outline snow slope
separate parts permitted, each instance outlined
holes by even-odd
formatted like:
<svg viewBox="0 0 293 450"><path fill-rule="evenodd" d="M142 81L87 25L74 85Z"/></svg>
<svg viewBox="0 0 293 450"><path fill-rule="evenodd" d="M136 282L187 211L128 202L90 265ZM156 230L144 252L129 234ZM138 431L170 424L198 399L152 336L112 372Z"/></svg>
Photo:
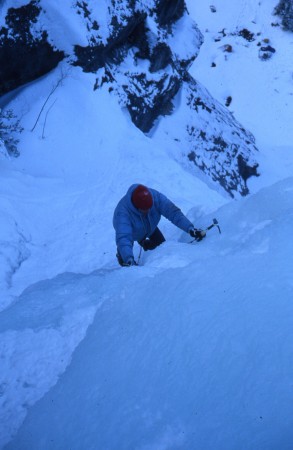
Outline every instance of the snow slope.
<svg viewBox="0 0 293 450"><path fill-rule="evenodd" d="M286 56L292 49L292 34L285 33L278 27L270 27L273 2L238 2L214 2L216 13L204 4L196 7L190 0L188 6L205 34L205 43L193 67L194 75L223 103L228 94L233 97L230 108L238 119L256 135L261 153L261 176L250 184L251 197L231 202L221 191L217 192L176 162L173 150L158 131L148 138L131 125L130 118L104 90L93 91L94 76L62 65L53 72L20 92L10 105L23 117L19 159L9 159L0 154L1 183L0 326L0 448L26 449L176 449L292 449L292 361L292 231L293 153L291 129L292 105L292 81ZM117 202L133 182L142 182L164 192L200 227L208 226L215 216L220 222L222 235L214 227L200 244L188 245L189 238L164 219L160 225L168 241L157 250L143 254L143 267L120 269L116 264L112 213ZM229 25L232 31L248 24L268 35L277 51L269 61L258 61L256 42L244 43L239 36L228 36L236 50L226 58L219 48L229 39L214 43L212 36ZM50 92L62 78L32 132L39 113ZM253 109L244 84L254 99ZM215 59L216 67L209 66Z"/></svg>
<svg viewBox="0 0 293 450"><path fill-rule="evenodd" d="M291 449L293 440L292 423L293 412L292 291L291 261L293 249L292 240L285 241L293 226L293 179L289 178L242 201L225 205L216 212L222 227L222 236L213 228L205 241L199 244L171 241L155 252L144 255L144 267L130 268L127 274L121 269L99 269L90 275L64 274L51 281L38 283L23 294L15 305L3 313L1 331L8 342L22 342L21 348L14 349L14 373L24 365L32 368L20 377L9 376L10 392L18 392L16 410L31 402L36 393L35 382L43 392L53 385L67 361L61 361L62 353L68 354L88 323L92 322L83 340L74 353L69 366L56 385L31 409L22 427L7 449L82 449L176 449ZM202 223L212 220L209 215Z"/></svg>
<svg viewBox="0 0 293 450"><path fill-rule="evenodd" d="M13 107L26 112L23 119L24 131L21 136L20 149L20 158L1 160L3 184L1 188L4 206L2 239L7 241L2 264L4 277L0 280L3 288L2 307L10 302L13 295L18 295L28 285L39 280L57 275L63 271L89 271L112 260L115 254L112 221L113 210L118 200L126 191L131 183L138 181L163 189L161 167L165 168L163 177L169 181L163 190L185 210L198 203L205 191L205 209L214 208L221 200L220 195L209 191L204 184L191 175L186 175L182 168L165 154L164 149L155 144L132 125L129 118L103 89L92 91L94 76L84 74L77 68L66 74L61 86L56 89L49 102L52 107L46 119L45 112L40 118L35 129L31 132L43 103L65 72L59 69L21 93L13 103Z"/></svg>

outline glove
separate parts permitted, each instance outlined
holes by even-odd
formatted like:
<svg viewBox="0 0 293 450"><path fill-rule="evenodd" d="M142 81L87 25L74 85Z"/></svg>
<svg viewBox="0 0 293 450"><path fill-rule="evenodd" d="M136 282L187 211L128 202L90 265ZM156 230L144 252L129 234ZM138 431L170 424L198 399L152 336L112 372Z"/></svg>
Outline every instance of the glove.
<svg viewBox="0 0 293 450"><path fill-rule="evenodd" d="M142 247L144 251L152 250L157 246L149 239L147 238L143 240L139 243Z"/></svg>
<svg viewBox="0 0 293 450"><path fill-rule="evenodd" d="M132 266L136 266L139 265L135 262L134 258L130 258L127 262L123 263L123 266L128 267Z"/></svg>
<svg viewBox="0 0 293 450"><path fill-rule="evenodd" d="M206 235L206 232L203 230L194 228L189 231L190 236L194 238L197 242L201 241Z"/></svg>

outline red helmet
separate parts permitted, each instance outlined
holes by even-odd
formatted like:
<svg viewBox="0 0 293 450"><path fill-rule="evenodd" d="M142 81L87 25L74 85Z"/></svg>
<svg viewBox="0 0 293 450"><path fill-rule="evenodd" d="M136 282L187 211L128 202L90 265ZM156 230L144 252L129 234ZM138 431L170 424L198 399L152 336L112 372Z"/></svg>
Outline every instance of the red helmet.
<svg viewBox="0 0 293 450"><path fill-rule="evenodd" d="M148 210L152 207L153 203L153 199L151 193L148 188L142 185L138 185L133 192L131 197L133 205L138 209L144 210Z"/></svg>

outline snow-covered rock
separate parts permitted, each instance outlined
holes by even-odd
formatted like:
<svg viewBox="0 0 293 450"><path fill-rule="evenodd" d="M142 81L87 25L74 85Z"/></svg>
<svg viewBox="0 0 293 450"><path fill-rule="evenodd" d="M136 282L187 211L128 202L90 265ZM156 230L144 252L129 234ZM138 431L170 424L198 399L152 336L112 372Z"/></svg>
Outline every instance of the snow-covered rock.
<svg viewBox="0 0 293 450"><path fill-rule="evenodd" d="M280 0L278 4L275 9L275 14L276 14L282 17L282 24L284 28L284 29L288 30L293 31L293 4L292 0Z"/></svg>
<svg viewBox="0 0 293 450"><path fill-rule="evenodd" d="M3 81L1 93L5 93L39 77L49 71L65 58L67 64L81 67L83 71L97 74L96 84L92 88L97 89L107 82L109 92L116 96L122 108L127 109L134 124L145 133L150 133L160 121L163 129L167 127L165 118L178 110L183 119L170 135L172 141L180 142L179 153L185 155L184 164L191 162L206 175L208 180L218 183L233 197L237 193L244 196L249 192L246 183L248 177L257 174L256 148L252 134L245 130L227 109L213 99L211 95L190 76L188 69L198 54L203 40L203 35L189 15L184 0L123 1L105 0L98 5L92 0L71 3L67 1L58 6L56 1L36 0L14 4L9 0L0 18L0 38L1 42L0 63ZM178 96L183 97L180 106L176 100Z"/></svg>
<svg viewBox="0 0 293 450"><path fill-rule="evenodd" d="M19 156L19 153L17 147L19 140L18 138L23 129L20 125L20 119L14 115L13 111L8 109L2 112L0 108L0 152L6 156L10 155L13 156Z"/></svg>
<svg viewBox="0 0 293 450"><path fill-rule="evenodd" d="M215 100L203 86L191 77L183 82L180 94L181 103L176 113L158 125L158 133L168 135L173 142L177 142L182 147L182 151L177 157L183 165L190 169L194 165L208 175L210 179L218 183L233 197L238 191L242 196L248 194L247 180L251 175L257 175L257 163L253 156L257 151L254 141L254 137L237 122L232 114L225 107Z"/></svg>

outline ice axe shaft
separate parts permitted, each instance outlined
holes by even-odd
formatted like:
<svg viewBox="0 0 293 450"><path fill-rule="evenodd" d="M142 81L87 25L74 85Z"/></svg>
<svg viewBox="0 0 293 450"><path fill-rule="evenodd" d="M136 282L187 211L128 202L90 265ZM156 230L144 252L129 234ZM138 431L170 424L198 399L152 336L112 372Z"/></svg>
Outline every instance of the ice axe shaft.
<svg viewBox="0 0 293 450"><path fill-rule="evenodd" d="M214 218L213 221L213 223L204 230L207 231L214 227L215 226L217 227L220 234L221 234L221 230L219 226L219 224L217 220L217 219Z"/></svg>
<svg viewBox="0 0 293 450"><path fill-rule="evenodd" d="M142 247L140 247L139 255L137 261L137 265L140 265L140 262L142 254Z"/></svg>

